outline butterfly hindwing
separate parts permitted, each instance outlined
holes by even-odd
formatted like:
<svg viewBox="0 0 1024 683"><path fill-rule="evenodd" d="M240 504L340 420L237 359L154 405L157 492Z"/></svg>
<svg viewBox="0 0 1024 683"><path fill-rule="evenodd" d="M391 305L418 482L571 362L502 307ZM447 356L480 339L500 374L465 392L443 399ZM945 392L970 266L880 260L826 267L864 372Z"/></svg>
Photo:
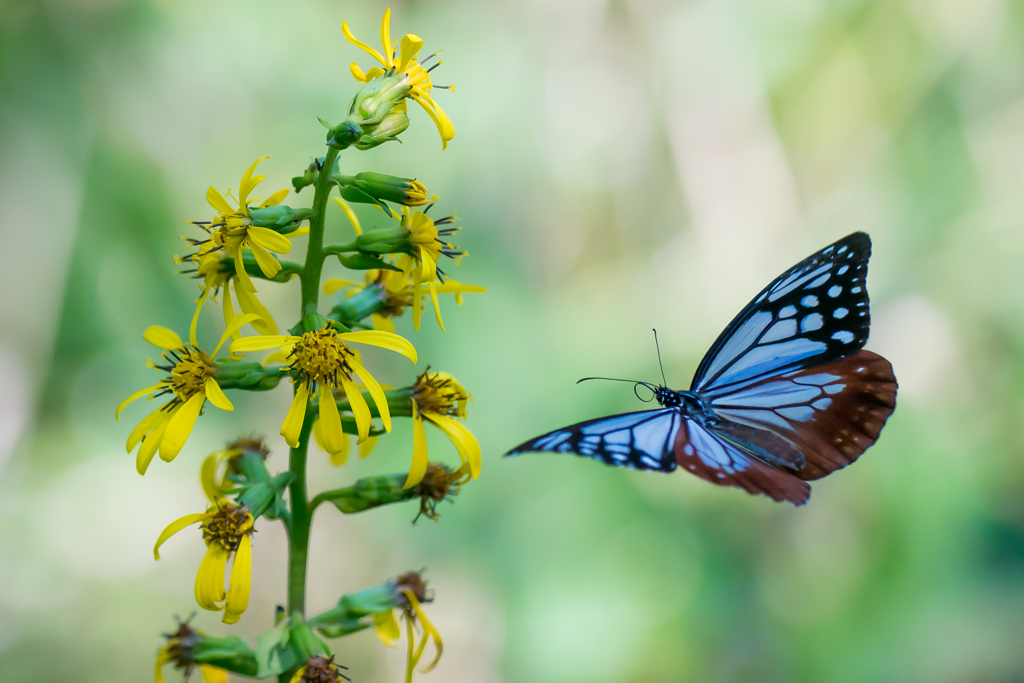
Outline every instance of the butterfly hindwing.
<svg viewBox="0 0 1024 683"><path fill-rule="evenodd" d="M688 472L717 485L741 488L749 493L766 495L776 501L788 501L798 506L806 503L810 494L810 486L792 473L784 471L765 462L745 447L741 442L687 418L677 433L674 451L678 465Z"/></svg>
<svg viewBox="0 0 1024 683"><path fill-rule="evenodd" d="M775 279L737 315L719 336L700 364L692 382L691 390L703 394L730 391L767 374L828 363L854 353L864 346L868 338L870 318L866 279L871 242L867 234L858 232L845 237L804 260Z"/></svg>
<svg viewBox="0 0 1024 683"><path fill-rule="evenodd" d="M744 386L742 390L717 396L709 402L715 413L726 420L747 426L748 432L743 438L769 452L785 452L787 448L798 451L803 457L795 475L806 480L818 479L853 462L877 440L883 426L895 408L897 385L890 362L873 352L862 350L852 356L827 364L770 376Z"/></svg>
<svg viewBox="0 0 1024 683"><path fill-rule="evenodd" d="M645 470L674 471L676 464L672 449L683 417L678 409L666 408L624 414L582 422L540 436L522 444L505 455L513 455L533 451L568 453L594 458L610 465Z"/></svg>

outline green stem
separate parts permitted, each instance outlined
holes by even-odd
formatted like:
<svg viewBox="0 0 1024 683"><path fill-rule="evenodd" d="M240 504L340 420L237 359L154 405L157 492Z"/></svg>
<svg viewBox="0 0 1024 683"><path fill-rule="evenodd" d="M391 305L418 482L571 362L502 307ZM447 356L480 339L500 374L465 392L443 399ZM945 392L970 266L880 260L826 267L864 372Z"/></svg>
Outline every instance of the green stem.
<svg viewBox="0 0 1024 683"><path fill-rule="evenodd" d="M321 276L324 258L323 247L323 240L327 203L334 184L329 173L320 173L315 184L315 193L312 210L313 214L310 218L310 231L306 259L301 277L302 309L301 315L305 315L310 304L316 305L318 301ZM332 168L340 151L331 147L325 157L324 168Z"/></svg>

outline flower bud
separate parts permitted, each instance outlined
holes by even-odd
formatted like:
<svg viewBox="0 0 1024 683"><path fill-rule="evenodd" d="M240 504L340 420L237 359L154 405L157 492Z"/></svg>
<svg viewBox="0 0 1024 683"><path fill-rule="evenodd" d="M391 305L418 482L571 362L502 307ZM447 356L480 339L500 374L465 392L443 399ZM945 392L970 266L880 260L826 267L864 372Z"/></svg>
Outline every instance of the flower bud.
<svg viewBox="0 0 1024 683"><path fill-rule="evenodd" d="M354 98L349 110L348 120L356 123L364 128L371 126L379 126L388 116L394 107L405 99L411 87L407 82L405 74L398 74L393 70L367 82Z"/></svg>
<svg viewBox="0 0 1024 683"><path fill-rule="evenodd" d="M335 175L334 180L339 184L341 197L352 202L377 204L382 201L387 201L408 206L421 206L429 202L426 187L417 180L370 172L363 172L352 176Z"/></svg>
<svg viewBox="0 0 1024 683"><path fill-rule="evenodd" d="M409 241L410 231L404 227L393 227L368 231L358 236L355 242L357 251L379 254L398 253L413 253L413 244Z"/></svg>
<svg viewBox="0 0 1024 683"><path fill-rule="evenodd" d="M404 105L395 107L379 125L365 129L366 131L353 146L360 150L367 150L391 140L396 140L398 135L406 130L410 124Z"/></svg>
<svg viewBox="0 0 1024 683"><path fill-rule="evenodd" d="M253 225L272 229L282 234L288 234L298 229L300 223L308 218L313 212L309 209L294 209L285 205L277 205L261 208L250 208L249 212Z"/></svg>
<svg viewBox="0 0 1024 683"><path fill-rule="evenodd" d="M188 675L195 667L214 667L247 676L255 676L257 671L256 653L239 637L220 638L209 636L200 631L193 629L187 621L180 623L176 633L164 635L168 643L158 653L158 667L170 662Z"/></svg>
<svg viewBox="0 0 1024 683"><path fill-rule="evenodd" d="M276 388L283 375L278 368L266 367L259 363L233 359L222 359L215 360L213 377L222 389L241 389L251 391L264 391Z"/></svg>
<svg viewBox="0 0 1024 683"><path fill-rule="evenodd" d="M230 493L238 493L236 500L238 504L247 507L254 520L264 515L269 519L281 518L288 509L283 499L284 492L296 476L290 472L284 472L272 478L264 463L263 456L257 451L245 451L237 460L235 466L239 474L230 476L240 485Z"/></svg>

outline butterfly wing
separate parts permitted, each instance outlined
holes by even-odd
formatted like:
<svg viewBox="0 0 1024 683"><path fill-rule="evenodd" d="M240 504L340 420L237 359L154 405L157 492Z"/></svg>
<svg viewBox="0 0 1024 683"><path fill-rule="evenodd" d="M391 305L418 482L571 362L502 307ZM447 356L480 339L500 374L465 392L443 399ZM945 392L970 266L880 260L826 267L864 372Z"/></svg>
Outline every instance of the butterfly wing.
<svg viewBox="0 0 1024 683"><path fill-rule="evenodd" d="M749 493L765 495L776 501L788 501L798 506L803 505L809 498L810 486L792 473L771 465L764 461L765 454L749 444L731 436L700 424L694 420L686 419L677 433L674 449L676 461L683 469L713 484L741 488Z"/></svg>
<svg viewBox="0 0 1024 683"><path fill-rule="evenodd" d="M699 393L736 388L766 375L833 362L861 350L868 338L870 318L866 279L871 243L867 234L858 231L821 250L779 276L745 307L719 336L700 364L691 385L691 390Z"/></svg>
<svg viewBox="0 0 1024 683"><path fill-rule="evenodd" d="M897 385L890 362L875 353L862 350L853 355L828 364L788 372L763 378L735 391L712 391L705 396L714 412L726 421L722 426L723 430L782 459L782 465L795 470L795 476L805 480L818 479L853 462L876 441L886 421L895 408Z"/></svg>
<svg viewBox="0 0 1024 683"><path fill-rule="evenodd" d="M683 416L677 408L662 409L630 413L581 422L543 435L526 442L508 452L506 457L527 452L550 452L569 453L593 458L614 466L645 470L673 471L676 466L673 449Z"/></svg>

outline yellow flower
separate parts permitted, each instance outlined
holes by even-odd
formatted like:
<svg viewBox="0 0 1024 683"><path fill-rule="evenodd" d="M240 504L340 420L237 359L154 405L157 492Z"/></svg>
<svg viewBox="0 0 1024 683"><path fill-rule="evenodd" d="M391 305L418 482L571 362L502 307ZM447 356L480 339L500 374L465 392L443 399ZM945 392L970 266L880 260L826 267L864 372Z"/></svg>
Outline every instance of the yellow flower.
<svg viewBox="0 0 1024 683"><path fill-rule="evenodd" d="M281 270L281 266L271 252L288 253L292 246L288 238L271 229L254 225L250 212L250 203L259 202L258 198L249 199L249 195L258 183L264 181L264 176L252 176L260 160L270 157L264 156L256 160L242 176L239 189L238 206L234 208L215 187L211 186L206 195L207 201L218 213L212 222L193 222L209 232L214 247L210 250L222 249L234 260L238 281L242 288L250 292L256 292L255 287L245 270L242 258L243 251L248 247L264 275L271 279ZM289 191L283 188L258 205L262 208L279 205Z"/></svg>
<svg viewBox="0 0 1024 683"><path fill-rule="evenodd" d="M350 297L359 292L374 289L378 292L380 299L379 311L372 313L370 317L374 328L378 330L394 332L393 318L400 317L408 307L414 307L414 329L419 330L421 317L417 312L422 310L422 299L426 294L422 288L417 289L408 273L383 269L366 271L365 284L339 279L332 279L325 281L323 289L324 293L329 295L347 286L354 287L346 293L346 297ZM478 293L488 291L484 287L465 285L453 280L449 279L441 284L434 283L432 290L428 284L428 290L435 305L435 318L442 332L445 330L436 297L443 294L453 294L458 305L462 305L462 294L467 293ZM421 300L418 306L414 302L414 298L417 294Z"/></svg>
<svg viewBox="0 0 1024 683"><path fill-rule="evenodd" d="M161 355L166 365L157 365L151 360L147 362L148 366L166 372L167 376L158 383L134 393L118 406L115 413L116 420L127 405L145 395L148 400L165 395L171 395L171 400L145 417L129 435L126 451L130 453L141 443L137 457L137 471L144 475L158 447L162 460L169 462L177 456L187 439L207 400L223 410L232 411L233 407L214 377L215 367L212 359L231 335L244 325L257 319L255 315L248 314L235 317L225 331L212 354L207 354L197 346L194 328L190 337L190 344L186 346L175 332L160 326L150 326L143 334L145 340L164 350Z"/></svg>
<svg viewBox="0 0 1024 683"><path fill-rule="evenodd" d="M440 86L432 84L429 72L444 62L439 60L436 64L427 69L426 65L438 52L420 60L418 54L423 45L423 40L416 34L405 34L398 45L392 43L390 35L390 7L384 14L381 27L382 53L355 38L345 21L342 26L343 33L349 42L362 49L378 61L382 67L372 67L364 73L356 62L350 63L350 71L357 81L365 83L394 69L396 73L405 74L405 82L410 88L408 96L417 101L435 123L441 137L444 149L454 136L454 128L450 119L431 97L430 93L434 88L454 90L454 86ZM395 107L403 107L404 102Z"/></svg>
<svg viewBox="0 0 1024 683"><path fill-rule="evenodd" d="M162 671L163 667L168 663L173 662L176 668L184 672L184 676L187 681L197 664L193 659L193 649L199 636L204 633L200 630L192 629L187 621L181 623L176 633L166 635L168 643L158 652L155 669L155 683L166 683ZM204 683L228 683L228 673L224 670L214 666L203 664L198 665Z"/></svg>
<svg viewBox="0 0 1024 683"><path fill-rule="evenodd" d="M313 424L312 430L317 444L322 450L327 451L330 457L331 465L335 467L341 467L347 460L350 450L350 439L345 435L340 443L341 449L331 453L324 445L325 441L322 433L320 420L316 419ZM378 437L370 436L360 442L357 438L357 443L359 447L359 458L365 458L369 456L376 444ZM380 385L384 389L384 385Z"/></svg>
<svg viewBox="0 0 1024 683"><path fill-rule="evenodd" d="M437 265L442 255L453 259L457 265L467 253L445 240L462 228L453 224L456 219L455 213L434 221L427 216L426 211L412 210L407 207L403 207L402 225L409 231L409 242L413 245L414 253L400 255L395 264L413 283L413 303L414 327L418 330L422 307L421 287L425 282L428 287L439 325L441 325L438 300L438 282L444 282L445 274Z"/></svg>
<svg viewBox="0 0 1024 683"><path fill-rule="evenodd" d="M358 377L373 398L386 431L391 431L391 417L383 391L379 384L362 365L347 342L359 343L390 349L416 362L416 352L412 344L398 335L379 331L362 331L338 333L329 324L322 329L305 333L301 336L262 336L243 338L232 343L231 354L276 349L291 360L290 371L298 376L292 381L297 384L294 398L280 432L290 447L297 447L310 395L318 391L320 428L324 448L330 453L340 452L347 444L334 394L335 389L342 389L349 400L361 442L368 438L371 421L370 410L353 378Z"/></svg>
<svg viewBox="0 0 1024 683"><path fill-rule="evenodd" d="M446 434L455 446L468 472L474 479L479 476L481 465L481 450L477 439L461 422L467 415L466 407L472 396L451 375L441 372L430 373L429 366L417 379L412 388L412 402L414 441L412 465L404 488L411 488L422 480L427 469L428 453L424 423L429 423Z"/></svg>
<svg viewBox="0 0 1024 683"><path fill-rule="evenodd" d="M154 558L160 560L159 547L174 534L195 523L201 523L202 533L208 549L198 571L195 586L195 597L200 607L212 611L224 611L223 623L236 623L248 606L251 582L251 539L254 520L245 507L226 502L208 508L206 512L187 515L170 524L160 535L154 547ZM224 587L227 562L234 555L228 590Z"/></svg>
<svg viewBox="0 0 1024 683"><path fill-rule="evenodd" d="M225 499L222 490L231 487L232 483L228 478L228 474L238 474L235 464L245 451L253 451L259 453L265 461L269 454L269 450L261 438L243 438L231 443L224 449L215 452L207 456L201 467L200 478L203 489L211 503L215 504Z"/></svg>
<svg viewBox="0 0 1024 683"><path fill-rule="evenodd" d="M411 683L416 665L420 662L429 640L434 639L435 656L432 662L419 671L426 674L435 668L443 653L443 644L440 634L428 619L422 608L422 603L433 601L426 593L426 585L418 573L410 572L397 579L397 589L405 598L405 603L400 609L406 625L407 637L407 667L405 683ZM401 631L393 610L373 615L378 638L387 646L394 647L400 639ZM416 645L414 628L418 625L421 635L420 642Z"/></svg>

